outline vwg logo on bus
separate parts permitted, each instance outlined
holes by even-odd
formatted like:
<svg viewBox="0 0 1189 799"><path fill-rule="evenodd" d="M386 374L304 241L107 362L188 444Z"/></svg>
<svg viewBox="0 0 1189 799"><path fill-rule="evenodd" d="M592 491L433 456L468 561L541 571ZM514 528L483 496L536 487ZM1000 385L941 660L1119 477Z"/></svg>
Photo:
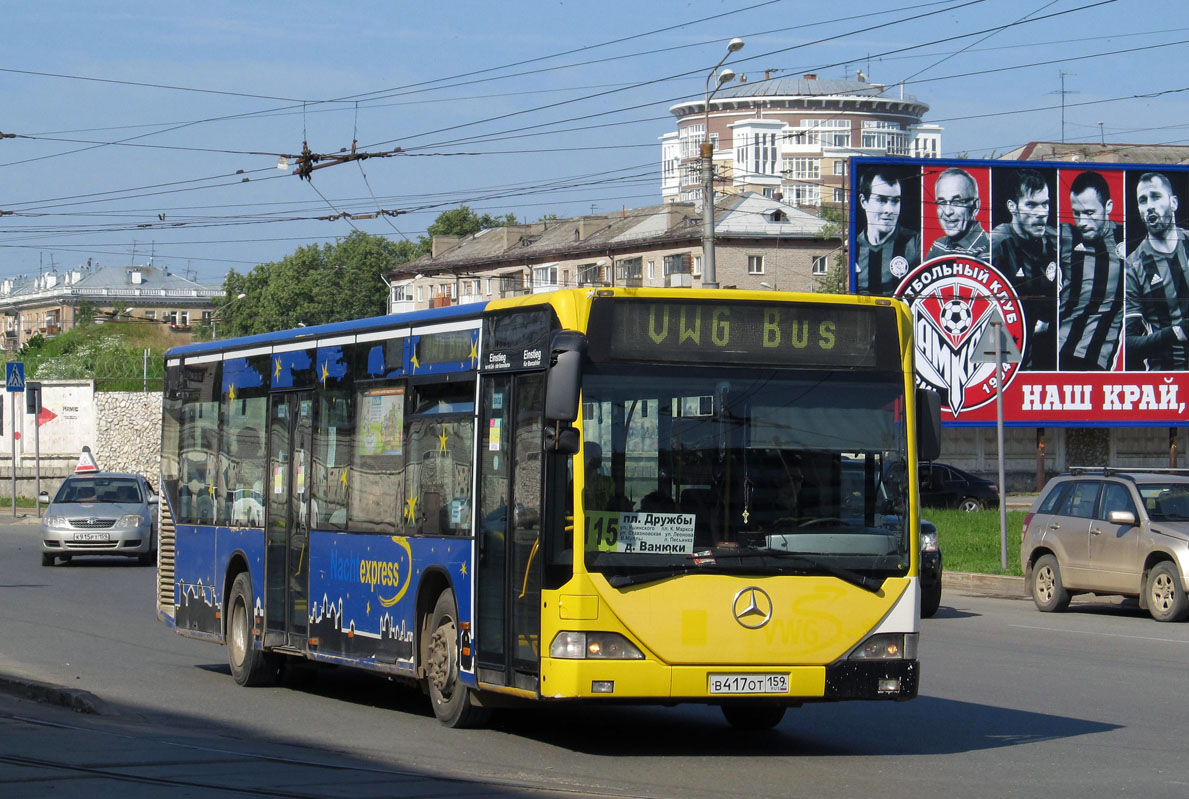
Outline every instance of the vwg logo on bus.
<svg viewBox="0 0 1189 799"><path fill-rule="evenodd" d="M994 364L977 362L974 357L977 344L991 321L998 317L1004 321L1006 331L1023 351L1025 344L1026 326L1018 297L1011 283L996 269L978 260L950 256L924 263L905 276L897 291L897 297L909 303L913 312L917 352L916 365L918 382L939 392L955 417L965 410L975 409L995 399ZM1019 364L1004 364L1004 387L1013 382Z"/></svg>

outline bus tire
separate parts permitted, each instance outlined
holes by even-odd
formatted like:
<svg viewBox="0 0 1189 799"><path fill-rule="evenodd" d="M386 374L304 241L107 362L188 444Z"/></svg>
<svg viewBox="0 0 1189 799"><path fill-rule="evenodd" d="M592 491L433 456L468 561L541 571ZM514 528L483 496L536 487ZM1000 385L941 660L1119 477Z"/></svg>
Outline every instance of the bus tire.
<svg viewBox="0 0 1189 799"><path fill-rule="evenodd" d="M490 718L490 710L478 705L471 689L461 682L459 668L459 639L456 604L451 590L445 590L439 595L427 626L423 633L424 639L426 687L435 715L443 725L454 728L469 728L483 726Z"/></svg>
<svg viewBox="0 0 1189 799"><path fill-rule="evenodd" d="M784 705L768 702L747 701L726 703L721 706L722 713L730 725L736 729L758 731L767 730L776 726L782 719L787 709Z"/></svg>
<svg viewBox="0 0 1189 799"><path fill-rule="evenodd" d="M228 603L226 638L229 663L232 675L240 686L255 686L272 684L276 678L278 667L276 657L253 647L252 628L253 624L251 579L247 572L241 572L234 579Z"/></svg>

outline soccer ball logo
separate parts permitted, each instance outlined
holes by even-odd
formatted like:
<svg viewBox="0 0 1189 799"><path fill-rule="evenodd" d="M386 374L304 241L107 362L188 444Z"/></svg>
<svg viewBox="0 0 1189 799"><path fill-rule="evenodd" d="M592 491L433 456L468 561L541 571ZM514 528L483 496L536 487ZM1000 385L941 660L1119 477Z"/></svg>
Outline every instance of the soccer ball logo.
<svg viewBox="0 0 1189 799"><path fill-rule="evenodd" d="M946 333L954 339L959 339L970 328L972 321L972 314L970 306L966 300L954 297L946 301L942 307L939 317L940 324Z"/></svg>

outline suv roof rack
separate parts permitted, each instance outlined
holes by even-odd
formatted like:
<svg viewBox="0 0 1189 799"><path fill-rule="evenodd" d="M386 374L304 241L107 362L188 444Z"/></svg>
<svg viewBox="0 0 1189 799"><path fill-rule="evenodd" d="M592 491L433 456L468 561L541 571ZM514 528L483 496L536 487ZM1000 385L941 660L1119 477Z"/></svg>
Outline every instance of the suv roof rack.
<svg viewBox="0 0 1189 799"><path fill-rule="evenodd" d="M1066 471L1072 475L1079 475L1091 473L1133 479L1132 475L1136 473L1151 474L1164 474L1185 475L1189 474L1189 468L1157 467L1123 467L1101 466L1069 466Z"/></svg>

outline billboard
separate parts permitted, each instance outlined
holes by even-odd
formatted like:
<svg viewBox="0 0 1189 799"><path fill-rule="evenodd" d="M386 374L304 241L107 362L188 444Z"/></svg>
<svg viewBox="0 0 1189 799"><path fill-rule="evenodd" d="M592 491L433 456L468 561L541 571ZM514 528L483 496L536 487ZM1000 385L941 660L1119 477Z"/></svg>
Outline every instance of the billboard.
<svg viewBox="0 0 1189 799"><path fill-rule="evenodd" d="M991 321L1000 320L1022 354L1020 363L1005 365L1003 388L1005 424L1016 426L1189 426L1189 238L1183 227L1189 207L1189 168L1170 165L1024 162L889 158L854 158L851 171L850 287L853 292L901 298L910 304L915 320L917 382L942 394L944 424L951 426L995 425L995 367L974 358L977 343Z"/></svg>

